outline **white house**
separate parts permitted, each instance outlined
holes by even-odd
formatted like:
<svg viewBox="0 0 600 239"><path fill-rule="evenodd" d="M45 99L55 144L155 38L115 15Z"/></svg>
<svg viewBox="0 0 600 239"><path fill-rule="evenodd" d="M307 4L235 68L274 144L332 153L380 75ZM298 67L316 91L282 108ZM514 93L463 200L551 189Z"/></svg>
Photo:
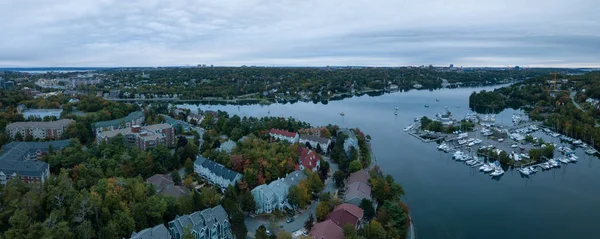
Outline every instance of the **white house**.
<svg viewBox="0 0 600 239"><path fill-rule="evenodd" d="M269 184L263 184L258 186L254 188L251 192L254 198L256 205L256 214L267 213L271 213L275 210L282 210L286 208L293 208L288 202L287 198L290 187L298 184L302 179L307 178L303 171L298 170L289 174L284 178L277 179Z"/></svg>
<svg viewBox="0 0 600 239"><path fill-rule="evenodd" d="M222 165L211 160L205 158L199 155L194 163L194 171L202 177L206 179L211 183L218 186L223 190L227 188L230 185L234 186L237 182L241 180L242 175Z"/></svg>
<svg viewBox="0 0 600 239"><path fill-rule="evenodd" d="M320 137L311 135L302 134L299 139L299 142L304 145L307 143L314 149L316 149L318 145L324 153L325 152L326 152L331 142L331 140L327 138Z"/></svg>
<svg viewBox="0 0 600 239"><path fill-rule="evenodd" d="M275 129L271 129L269 133L270 136L278 140L284 141L288 141L291 143L297 143L299 140L299 134L295 132L291 132L282 130Z"/></svg>
<svg viewBox="0 0 600 239"><path fill-rule="evenodd" d="M25 119L37 118L42 119L47 116L50 117L54 116L56 119L60 119L62 111L64 111L61 109L27 109L23 111L23 115Z"/></svg>

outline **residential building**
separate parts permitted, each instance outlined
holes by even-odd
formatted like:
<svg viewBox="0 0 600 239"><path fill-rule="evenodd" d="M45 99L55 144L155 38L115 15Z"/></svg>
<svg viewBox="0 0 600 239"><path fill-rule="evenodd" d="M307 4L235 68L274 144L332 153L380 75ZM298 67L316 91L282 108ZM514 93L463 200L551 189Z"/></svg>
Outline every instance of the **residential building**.
<svg viewBox="0 0 600 239"><path fill-rule="evenodd" d="M278 140L283 141L287 141L291 143L297 143L299 139L299 135L298 133L281 130L275 129L271 129L269 133L270 136Z"/></svg>
<svg viewBox="0 0 600 239"><path fill-rule="evenodd" d="M157 193L167 196L171 196L177 198L184 196L191 192L186 188L181 186L176 186L171 176L167 174L156 174L146 179L147 183L154 185Z"/></svg>
<svg viewBox="0 0 600 239"><path fill-rule="evenodd" d="M6 126L6 129L10 137L14 139L18 132L22 137L26 137L27 135L31 135L35 139L42 139L51 138L55 139L61 137L69 124L76 121L69 119L62 119L57 121L45 122L18 122L12 123Z"/></svg>
<svg viewBox="0 0 600 239"><path fill-rule="evenodd" d="M299 129L298 132L299 134L304 135L311 135L320 137L324 137L326 136L322 135L322 132L327 131L328 131L326 127L312 127L314 128L309 128Z"/></svg>
<svg viewBox="0 0 600 239"><path fill-rule="evenodd" d="M211 183L218 186L224 191L229 185L233 186L242 179L242 175L222 165L211 160L205 158L200 155L199 154L194 163L194 171L202 177L209 181Z"/></svg>
<svg viewBox="0 0 600 239"><path fill-rule="evenodd" d="M190 113L187 117L187 122L192 123L192 119L193 120L197 123L195 124L200 124L202 121L204 117L202 115L194 113Z"/></svg>
<svg viewBox="0 0 600 239"><path fill-rule="evenodd" d="M267 185L268 184L263 184L258 186L254 188L251 192L255 200L257 210L256 211L257 214L266 213L271 213L275 210L284 210L285 208L292 209L293 207L289 204L287 199L289 188L298 184L301 180L307 178L303 171L298 170L289 174L284 178L277 179Z"/></svg>
<svg viewBox="0 0 600 239"><path fill-rule="evenodd" d="M360 228L362 219L364 215L364 210L359 207L355 205L351 204L344 203L335 207L335 209L329 214L328 219L332 221L336 224L342 229L345 224L350 224L357 230Z"/></svg>
<svg viewBox="0 0 600 239"><path fill-rule="evenodd" d="M120 134L124 136L127 143L134 145L141 150L146 150L149 148L159 145L164 145L168 147L173 147L175 144L175 133L173 128L168 124L164 123L162 124L158 124L141 127L142 126L135 125L126 128L108 131L104 131L97 133L96 139L97 143L106 142Z"/></svg>
<svg viewBox="0 0 600 239"><path fill-rule="evenodd" d="M189 226L195 239L232 239L233 237L231 230L230 222L228 220L228 215L222 206L219 205L213 208L209 208L202 211L198 211L188 215L178 216L175 220L168 222L169 231L173 239L183 239L184 229Z"/></svg>
<svg viewBox="0 0 600 239"><path fill-rule="evenodd" d="M92 128L96 134L105 131L110 130L123 129L121 128L131 127L135 125L140 125L144 122L145 118L144 113L140 111L130 113L128 116L122 118L108 121L103 121L92 124Z"/></svg>
<svg viewBox="0 0 600 239"><path fill-rule="evenodd" d="M235 142L231 140L228 140L220 144L220 147L217 149L220 151L222 151L230 154L232 152L233 148L237 146L236 142Z"/></svg>
<svg viewBox="0 0 600 239"><path fill-rule="evenodd" d="M182 132L177 132L179 133L190 132L192 129L192 125L186 122L179 120L173 118L167 115L161 114L160 115L164 117L166 122L174 128L182 127L180 128L184 131Z"/></svg>
<svg viewBox="0 0 600 239"><path fill-rule="evenodd" d="M210 238L213 239L218 239L225 238L223 239L233 238L231 231L230 224L228 220L228 216L223 207L219 205L219 206L192 213L192 214L179 217L169 223L169 229L172 237L176 239L182 239L185 226L186 227L191 227L191 231L195 238L202 239Z"/></svg>
<svg viewBox="0 0 600 239"><path fill-rule="evenodd" d="M64 111L61 109L26 109L22 111L22 113L25 119L44 119L44 117L56 117L56 119L60 119L62 111Z"/></svg>
<svg viewBox="0 0 600 239"><path fill-rule="evenodd" d="M0 156L0 160L17 161L36 161L41 160L42 156L48 153L50 146L52 146L52 149L56 151L60 150L68 146L70 140L58 140L60 141L37 142L19 142L15 141L7 144L2 147L2 152L3 152Z"/></svg>
<svg viewBox="0 0 600 239"><path fill-rule="evenodd" d="M299 142L304 145L308 144L312 147L311 148L315 149L319 147L322 151L323 152L327 152L328 149L331 142L331 140L330 139L316 136L302 134L301 136L300 134Z"/></svg>
<svg viewBox="0 0 600 239"><path fill-rule="evenodd" d="M346 186L347 186L351 185L357 182L361 182L365 184L367 184L369 183L370 175L366 170L363 169L356 172L350 174L346 181Z"/></svg>
<svg viewBox="0 0 600 239"><path fill-rule="evenodd" d="M36 161L20 161L0 160L0 183L4 185L11 179L19 176L26 183L30 183L43 182L50 176L49 170L49 166L46 162Z"/></svg>
<svg viewBox="0 0 600 239"><path fill-rule="evenodd" d="M348 136L345 140L343 146L348 158L351 158L351 149L352 147L355 148L358 152L359 148L358 143L358 139L353 131L349 129L342 129L341 132L347 136Z"/></svg>
<svg viewBox="0 0 600 239"><path fill-rule="evenodd" d="M299 160L299 168L302 170L307 169L313 171L317 171L320 165L320 163L321 155L312 150L309 149L304 147L300 147L299 149L300 153Z"/></svg>
<svg viewBox="0 0 600 239"><path fill-rule="evenodd" d="M350 185L348 185L346 191L344 195L344 202L347 203L353 204L357 206L359 206L362 200L364 199L371 200L372 202L371 191L371 186L362 182L357 182Z"/></svg>
<svg viewBox="0 0 600 239"><path fill-rule="evenodd" d="M314 225L313 226L309 234L310 237L314 239L344 239L343 229L331 220L327 218L327 220L321 222Z"/></svg>
<svg viewBox="0 0 600 239"><path fill-rule="evenodd" d="M154 227L144 229L139 232L133 232L130 238L131 239L171 239L171 235L169 234L169 230L162 224L160 224Z"/></svg>

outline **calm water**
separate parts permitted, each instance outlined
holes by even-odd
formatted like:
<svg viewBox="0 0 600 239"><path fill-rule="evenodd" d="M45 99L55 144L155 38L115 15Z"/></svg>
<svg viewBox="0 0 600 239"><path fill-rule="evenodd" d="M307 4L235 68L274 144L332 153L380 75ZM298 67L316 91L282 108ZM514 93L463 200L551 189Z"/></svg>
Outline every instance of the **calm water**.
<svg viewBox="0 0 600 239"><path fill-rule="evenodd" d="M484 89L490 90L495 87L447 89L432 91L420 91L400 92L374 97L365 96L330 102L326 105L309 103L279 104L268 106L253 105L249 106L210 106L211 110L222 110L243 116L278 116L293 117L310 123L315 126L330 124L337 124L343 127L357 127L372 136L372 145L379 164L385 173L391 174L404 188L407 202L417 229L417 236L422 239L437 238L599 238L596 227L600 221L600 160L586 155L578 149L579 162L550 171L539 172L530 178L522 178L517 171L508 171L500 180L496 180L465 165L451 160L449 155L437 151L434 144L425 144L403 132L403 128L411 123L414 118L425 115L431 117L448 106L456 116L462 116L468 112L468 97L471 92ZM509 124L514 110L507 110L496 117L498 123ZM194 110L200 107L206 110L209 106L199 105L180 105ZM396 104L399 108L397 116L393 115ZM345 117L340 116L338 112L345 112ZM425 103L431 107L425 108Z"/></svg>

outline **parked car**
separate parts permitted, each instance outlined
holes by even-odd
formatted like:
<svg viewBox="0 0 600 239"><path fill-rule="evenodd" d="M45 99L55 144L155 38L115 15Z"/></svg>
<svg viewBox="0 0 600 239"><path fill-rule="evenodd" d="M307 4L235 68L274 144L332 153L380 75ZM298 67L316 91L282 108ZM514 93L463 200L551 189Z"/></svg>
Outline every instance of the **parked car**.
<svg viewBox="0 0 600 239"><path fill-rule="evenodd" d="M285 220L287 221L285 222L290 223L294 221L294 218L292 217L290 217Z"/></svg>

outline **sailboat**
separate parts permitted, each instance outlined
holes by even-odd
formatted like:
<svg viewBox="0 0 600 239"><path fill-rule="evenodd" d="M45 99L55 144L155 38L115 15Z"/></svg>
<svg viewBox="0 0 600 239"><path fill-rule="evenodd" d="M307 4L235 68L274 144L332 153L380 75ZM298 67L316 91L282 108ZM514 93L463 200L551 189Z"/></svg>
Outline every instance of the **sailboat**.
<svg viewBox="0 0 600 239"><path fill-rule="evenodd" d="M397 110L400 108L397 106L394 107L396 111Z"/></svg>
<svg viewBox="0 0 600 239"><path fill-rule="evenodd" d="M427 104L423 107L428 108L430 106Z"/></svg>
<svg viewBox="0 0 600 239"><path fill-rule="evenodd" d="M338 113L342 116L346 115L343 113L345 112L343 112Z"/></svg>

